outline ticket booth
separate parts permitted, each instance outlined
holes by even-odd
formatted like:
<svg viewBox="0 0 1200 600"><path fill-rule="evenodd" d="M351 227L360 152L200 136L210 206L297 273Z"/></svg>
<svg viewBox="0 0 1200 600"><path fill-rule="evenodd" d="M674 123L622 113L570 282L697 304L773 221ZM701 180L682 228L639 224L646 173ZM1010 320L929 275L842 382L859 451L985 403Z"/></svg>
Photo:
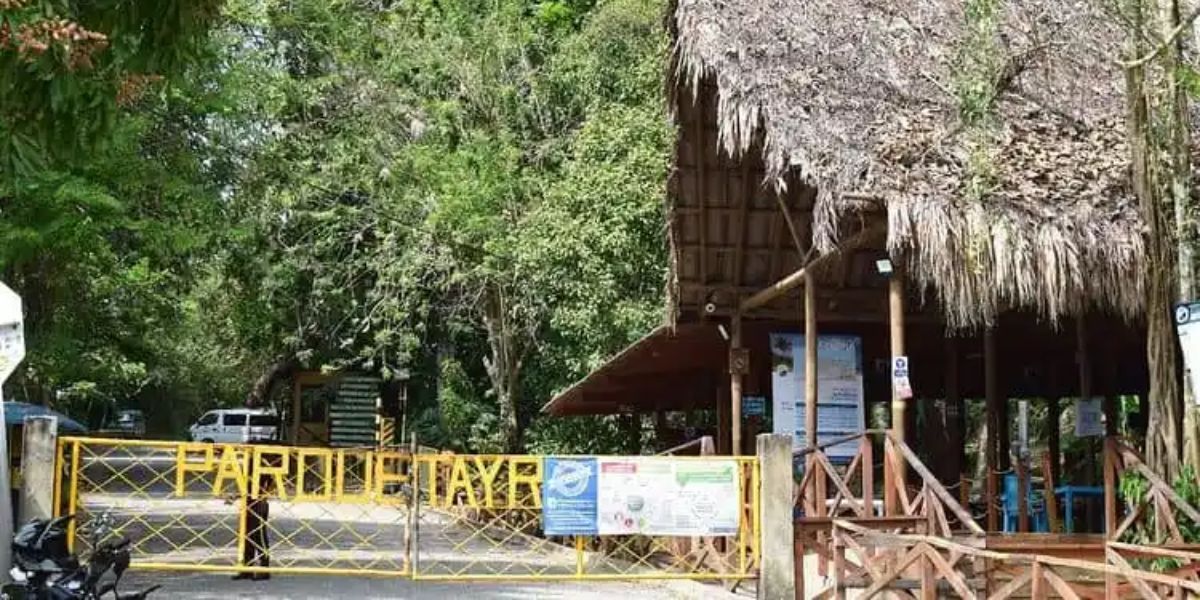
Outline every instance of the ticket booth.
<svg viewBox="0 0 1200 600"><path fill-rule="evenodd" d="M395 423L404 411L405 385L406 377L385 381L374 375L358 372L344 372L330 373L311 371L298 373L294 378L288 440L295 445L346 447L361 447L393 442L395 440L380 440L381 422Z"/></svg>

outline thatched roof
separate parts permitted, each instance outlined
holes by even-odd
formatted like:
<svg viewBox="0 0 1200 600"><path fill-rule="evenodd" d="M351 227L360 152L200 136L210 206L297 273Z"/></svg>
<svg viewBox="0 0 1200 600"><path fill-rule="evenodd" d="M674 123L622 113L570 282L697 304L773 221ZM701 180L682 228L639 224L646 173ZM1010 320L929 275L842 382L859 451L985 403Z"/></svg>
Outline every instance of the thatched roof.
<svg viewBox="0 0 1200 600"><path fill-rule="evenodd" d="M1123 79L1116 61L1121 37L1108 17L1093 10L1098 3L1075 0L1006 0L997 41L1006 51L1005 71L1013 76L997 106L993 141L981 147L962 129L955 87L966 21L961 0L679 0L674 13L678 86L689 96L700 92L702 81L715 84L720 145L733 156L760 145L768 181L781 186L789 173L818 188L811 234L820 251L830 251L844 232L841 226L866 196L887 204L889 253L906 266L916 284L937 294L950 326L976 326L1011 308L1033 309L1052 322L1090 305L1132 319L1143 313L1143 226L1128 184L1128 161L1123 128ZM987 155L986 193L968 192L981 179L970 175L972 159Z"/></svg>

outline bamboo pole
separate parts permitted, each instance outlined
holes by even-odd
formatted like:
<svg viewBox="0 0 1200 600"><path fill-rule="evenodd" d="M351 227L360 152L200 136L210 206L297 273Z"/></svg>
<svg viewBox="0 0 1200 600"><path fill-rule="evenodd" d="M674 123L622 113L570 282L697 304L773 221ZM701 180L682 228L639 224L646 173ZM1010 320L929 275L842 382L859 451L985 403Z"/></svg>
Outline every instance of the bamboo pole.
<svg viewBox="0 0 1200 600"><path fill-rule="evenodd" d="M902 272L899 268L895 268L889 281L889 288L888 292L889 304L890 348L894 366L895 358L905 355L904 324L904 278ZM891 429L897 439L902 441L906 439L905 415L906 401L900 396L893 377L892 390L891 417ZM906 489L907 470L901 461L901 466L893 475L894 480L900 489ZM886 462L885 469L889 467L892 463Z"/></svg>
<svg viewBox="0 0 1200 600"><path fill-rule="evenodd" d="M877 226L869 226L848 238L834 251L815 257L801 268L766 288L758 292L741 302L739 311L745 314L753 310L764 306L802 284L812 276L812 271L822 264L827 262L840 255L845 251L856 248L884 230Z"/></svg>
<svg viewBox="0 0 1200 600"><path fill-rule="evenodd" d="M735 312L731 324L730 341L731 345L730 362L730 368L731 448L731 454L736 456L742 454L742 423L743 371L742 365L735 364L734 356L742 350L742 320L740 312Z"/></svg>
<svg viewBox="0 0 1200 600"><path fill-rule="evenodd" d="M807 446L811 448L817 445L817 406L818 384L818 330L816 312L816 298L815 281L811 274L806 272L805 277L804 305L805 361L805 402L806 410L805 417Z"/></svg>

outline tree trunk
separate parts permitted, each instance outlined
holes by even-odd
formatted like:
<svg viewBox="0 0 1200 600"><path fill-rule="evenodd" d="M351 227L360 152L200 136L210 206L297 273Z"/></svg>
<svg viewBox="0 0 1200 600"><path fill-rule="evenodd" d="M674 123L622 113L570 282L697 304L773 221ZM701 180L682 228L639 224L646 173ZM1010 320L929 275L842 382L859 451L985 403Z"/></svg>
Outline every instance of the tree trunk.
<svg viewBox="0 0 1200 600"><path fill-rule="evenodd" d="M1155 154L1150 122L1150 107L1146 93L1146 72L1141 66L1126 69L1128 110L1127 119L1132 166L1132 182L1147 228L1147 270L1145 283L1147 320L1147 354L1150 384L1149 396L1150 408L1146 455L1151 468L1169 478L1174 478L1180 467L1181 398L1177 371L1177 344L1171 315L1173 302L1176 295L1176 263L1178 249L1174 242L1174 207L1158 182L1153 161ZM1136 26L1131 35L1131 56L1141 56L1141 37Z"/></svg>
<svg viewBox="0 0 1200 600"><path fill-rule="evenodd" d="M519 413L519 392L520 374L524 356L519 331L514 327L504 291L501 286L489 284L485 294L483 319L488 335L490 357L485 357L484 362L493 390L498 402L501 438L504 451L510 453L520 452L523 444Z"/></svg>
<svg viewBox="0 0 1200 600"><path fill-rule="evenodd" d="M262 406L270 397L275 388L275 384L281 379L289 375L297 366L295 355L288 355L277 359L264 370L256 380L247 395L245 402L246 407L250 408Z"/></svg>
<svg viewBox="0 0 1200 600"><path fill-rule="evenodd" d="M1192 188L1191 139L1191 119L1188 94L1180 78L1186 64L1185 49L1191 36L1182 35L1164 51L1164 71L1169 85L1170 125L1171 194L1176 222L1177 264L1179 272L1178 301L1188 302L1196 299L1194 262L1196 241L1191 203ZM1186 367L1182 379L1184 418L1183 436L1184 448L1182 461L1200 473L1200 410L1196 405ZM1164 22L1163 35L1167 36L1180 25L1183 16L1178 0L1162 0L1161 10Z"/></svg>

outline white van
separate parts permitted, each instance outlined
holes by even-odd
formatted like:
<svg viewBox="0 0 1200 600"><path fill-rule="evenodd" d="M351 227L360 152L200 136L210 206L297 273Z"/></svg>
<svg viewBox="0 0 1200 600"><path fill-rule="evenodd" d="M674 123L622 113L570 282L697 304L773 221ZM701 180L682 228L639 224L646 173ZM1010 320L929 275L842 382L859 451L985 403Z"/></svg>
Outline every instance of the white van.
<svg viewBox="0 0 1200 600"><path fill-rule="evenodd" d="M189 428L190 438L194 441L209 443L243 443L261 440L271 440L275 438L279 427L279 419L273 412L263 409L223 409L209 411Z"/></svg>

